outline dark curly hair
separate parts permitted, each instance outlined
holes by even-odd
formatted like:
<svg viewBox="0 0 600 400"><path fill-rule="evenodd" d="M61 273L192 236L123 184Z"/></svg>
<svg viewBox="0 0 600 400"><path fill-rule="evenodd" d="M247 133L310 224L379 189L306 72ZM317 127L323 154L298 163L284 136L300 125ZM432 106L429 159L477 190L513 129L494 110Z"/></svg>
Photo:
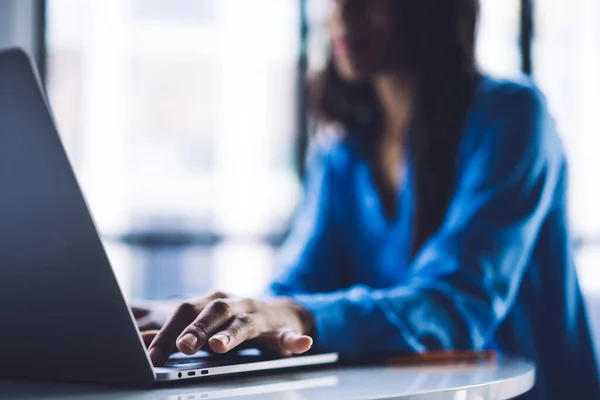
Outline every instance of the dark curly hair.
<svg viewBox="0 0 600 400"><path fill-rule="evenodd" d="M456 159L467 113L473 98L479 75L475 58L475 40L479 8L479 0L395 0L396 13L395 49L397 58L402 60L401 72L413 76L416 87L416 105L408 139L409 154L413 171L414 209L411 250L413 258L424 244L439 228L447 212L455 184ZM387 216L395 219L395 192L385 185L378 163L379 151L378 142L381 130L382 111L374 89L369 82L346 82L339 76L331 57L327 66L310 87L310 96L315 118L318 123L338 123L344 127L348 135L360 139L361 147L370 163L374 178Z"/></svg>

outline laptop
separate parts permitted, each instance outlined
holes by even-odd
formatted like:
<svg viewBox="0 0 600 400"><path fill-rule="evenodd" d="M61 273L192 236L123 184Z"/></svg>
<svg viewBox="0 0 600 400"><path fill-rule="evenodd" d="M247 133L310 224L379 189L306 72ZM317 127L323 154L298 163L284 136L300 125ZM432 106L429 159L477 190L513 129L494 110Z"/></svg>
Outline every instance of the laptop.
<svg viewBox="0 0 600 400"><path fill-rule="evenodd" d="M133 385L149 385L159 382L199 379L237 373L329 364L337 361L337 354L313 354L282 359L269 358L254 350L218 357L200 353L192 357L174 354L164 367L156 368L152 366L132 315L116 280L102 243L60 139L37 74L28 57L20 49L0 52L0 356L0 377L7 377Z"/></svg>

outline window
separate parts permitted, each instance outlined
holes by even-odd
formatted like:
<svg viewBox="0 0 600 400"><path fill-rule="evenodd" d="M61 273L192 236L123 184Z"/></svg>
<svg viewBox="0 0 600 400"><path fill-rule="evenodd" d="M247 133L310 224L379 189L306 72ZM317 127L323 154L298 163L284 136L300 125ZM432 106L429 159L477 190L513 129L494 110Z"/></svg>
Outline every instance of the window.
<svg viewBox="0 0 600 400"><path fill-rule="evenodd" d="M580 237L584 244L589 244L600 236L600 189L596 172L600 170L600 159L597 154L600 146L598 107L600 102L600 28L597 23L600 17L600 2L593 0L575 0L567 3L557 0L539 0L536 4L536 34L534 44L534 69L536 79L548 97L550 107L556 119L570 157L571 171L571 206L570 210L575 231ZM600 274L595 280L600 282ZM600 285L596 290L600 293Z"/></svg>
<svg viewBox="0 0 600 400"><path fill-rule="evenodd" d="M596 0L574 0L566 2L559 0L537 0L535 10L534 70L536 79L548 97L549 105L556 119L568 153L570 165L570 207L571 221L579 243L576 261L580 284L586 296L589 315L596 341L600 343L600 182L598 175L600 168L600 129L600 116L599 112L600 96L600 28L600 3Z"/></svg>
<svg viewBox="0 0 600 400"><path fill-rule="evenodd" d="M108 0L104 1L47 0L47 80L49 97L66 147L127 296L137 298L165 298L195 294L214 287L250 295L258 294L270 279L273 255L272 244L282 235L301 192L293 164L296 118L296 87L298 51L298 7L296 1L266 0L251 1L241 0Z"/></svg>
<svg viewBox="0 0 600 400"><path fill-rule="evenodd" d="M521 69L521 57L519 46L520 31L519 26L520 0L480 0L480 17L477 42L477 57L480 67L486 72L496 76L513 76L519 73Z"/></svg>

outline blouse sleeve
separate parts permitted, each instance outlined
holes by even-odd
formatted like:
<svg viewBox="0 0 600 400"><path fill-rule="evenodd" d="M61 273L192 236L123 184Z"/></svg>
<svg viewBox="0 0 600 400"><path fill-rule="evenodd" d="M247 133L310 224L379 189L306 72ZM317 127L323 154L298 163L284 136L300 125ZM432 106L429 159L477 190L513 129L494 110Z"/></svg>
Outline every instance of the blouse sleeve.
<svg viewBox="0 0 600 400"><path fill-rule="evenodd" d="M335 265L336 234L332 208L333 180L329 158L333 147L319 143L312 147L309 158L306 178L304 184L304 197L293 221L289 235L279 252L276 263L281 272L271 287L271 294L281 296L302 293L311 293L332 291L339 287Z"/></svg>

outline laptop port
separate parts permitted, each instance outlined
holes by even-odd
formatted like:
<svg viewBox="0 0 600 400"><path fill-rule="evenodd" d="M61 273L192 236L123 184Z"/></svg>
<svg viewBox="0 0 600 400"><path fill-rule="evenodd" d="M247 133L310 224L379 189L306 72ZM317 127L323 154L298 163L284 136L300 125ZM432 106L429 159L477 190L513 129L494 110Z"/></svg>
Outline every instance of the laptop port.
<svg viewBox="0 0 600 400"><path fill-rule="evenodd" d="M207 370L202 370L201 373L202 375L206 375L210 372Z"/></svg>
<svg viewBox="0 0 600 400"><path fill-rule="evenodd" d="M187 375L190 376L195 376L196 374L196 372L194 371L190 371L192 372L188 372Z"/></svg>

